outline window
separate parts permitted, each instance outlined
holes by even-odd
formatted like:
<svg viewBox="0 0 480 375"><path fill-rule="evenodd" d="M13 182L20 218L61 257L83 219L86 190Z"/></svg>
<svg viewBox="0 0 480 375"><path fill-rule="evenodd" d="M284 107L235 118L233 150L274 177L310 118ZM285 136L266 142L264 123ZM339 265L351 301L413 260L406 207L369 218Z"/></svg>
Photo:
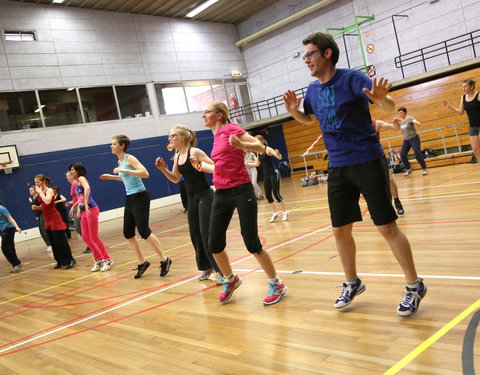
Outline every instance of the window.
<svg viewBox="0 0 480 375"><path fill-rule="evenodd" d="M150 116L150 107L146 87L145 85L134 85L130 86L115 86L115 90L116 92L122 119L140 117Z"/></svg>
<svg viewBox="0 0 480 375"><path fill-rule="evenodd" d="M208 104L213 101L212 88L209 81L190 81L184 82L185 92L187 97L188 105L190 112L199 111L203 111Z"/></svg>
<svg viewBox="0 0 480 375"><path fill-rule="evenodd" d="M57 90L51 90L39 91L39 95L42 106L42 110L44 117L46 127L82 123L82 118L76 92L75 90L59 89Z"/></svg>
<svg viewBox="0 0 480 375"><path fill-rule="evenodd" d="M188 112L185 94L183 86L181 83L173 83L169 84L155 84L156 94L160 112L161 115L169 114L173 114L184 113Z"/></svg>
<svg viewBox="0 0 480 375"><path fill-rule="evenodd" d="M80 88L80 95L86 122L92 122L114 120L119 118L114 98L113 87L96 87L92 88Z"/></svg>
<svg viewBox="0 0 480 375"><path fill-rule="evenodd" d="M42 127L41 119L38 108L38 104L35 96L35 92L30 91L28 92L22 92L0 93L0 131L6 131Z"/></svg>
<svg viewBox="0 0 480 375"><path fill-rule="evenodd" d="M5 31L5 40L10 41L35 41L36 39L35 33L32 31Z"/></svg>

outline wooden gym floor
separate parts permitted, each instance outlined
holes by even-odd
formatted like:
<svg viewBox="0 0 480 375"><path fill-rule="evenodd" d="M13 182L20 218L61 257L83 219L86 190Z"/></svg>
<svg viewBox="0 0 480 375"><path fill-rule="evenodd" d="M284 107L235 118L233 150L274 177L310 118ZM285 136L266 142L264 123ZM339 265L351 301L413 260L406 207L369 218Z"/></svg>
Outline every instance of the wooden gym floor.
<svg viewBox="0 0 480 375"><path fill-rule="evenodd" d="M133 280L135 260L122 235L120 219L100 224L101 234L115 262L114 268L106 273L90 273L93 256L81 254L85 246L74 234L71 245L78 264L73 270L52 270L53 262L41 240L22 242L17 247L25 268L20 274L9 274L10 267L2 257L0 268L2 295L0 306L0 374L356 374L474 374L480 358L475 336L480 312L480 247L478 239L480 219L480 169L478 165L465 164L431 169L428 177L415 170L408 178L395 174L406 213L398 222L411 241L419 274L424 277L429 290L414 318L404 319L397 316L396 309L404 290L404 280L398 265L366 213L365 220L354 227L359 271L368 289L344 310L333 309L333 302L339 294L343 277L332 234L326 197L326 185L300 187L299 175L283 179L281 189L290 213L289 221L269 224L270 211L265 201L259 201L259 228L261 237L290 292L279 304L264 307L261 302L267 291L266 277L244 247L235 215L230 226L227 249L236 270L245 280L228 304L222 305L215 300L220 290L212 280L198 282L193 249L189 241L187 218L178 204L151 211L151 225L173 262L169 275L161 280L158 275L158 258L142 243L144 251L152 265L141 280Z"/></svg>

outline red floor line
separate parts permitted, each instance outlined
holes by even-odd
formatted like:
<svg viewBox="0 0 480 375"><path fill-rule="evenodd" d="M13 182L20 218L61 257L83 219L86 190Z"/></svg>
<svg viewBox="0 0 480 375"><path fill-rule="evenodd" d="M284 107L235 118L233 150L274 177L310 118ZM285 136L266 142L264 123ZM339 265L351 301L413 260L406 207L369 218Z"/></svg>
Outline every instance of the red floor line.
<svg viewBox="0 0 480 375"><path fill-rule="evenodd" d="M65 335L33 345L8 352L9 353L0 354L1 357L36 347L65 338L88 331L120 321L155 309L164 306L184 299L211 289L217 287L215 285L185 295L152 307L112 320L75 332ZM275 261L277 263L282 260L283 260L307 250L316 245L332 237L334 234L330 234L322 239L306 247ZM18 339L0 347L1 348L32 337L49 330L47 329L31 335ZM77 318L50 328L51 330L79 319ZM251 270L241 275L244 276L252 273L256 270ZM178 281L188 280L188 277ZM96 313L96 312L85 315L87 316ZM97 311L99 312L107 308L104 308ZM243 257L239 259L245 258Z"/></svg>

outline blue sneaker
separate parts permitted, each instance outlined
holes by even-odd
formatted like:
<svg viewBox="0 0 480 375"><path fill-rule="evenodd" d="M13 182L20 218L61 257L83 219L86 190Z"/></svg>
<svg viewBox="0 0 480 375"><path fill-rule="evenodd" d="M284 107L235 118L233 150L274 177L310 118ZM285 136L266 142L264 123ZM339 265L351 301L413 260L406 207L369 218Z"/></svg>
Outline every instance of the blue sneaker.
<svg viewBox="0 0 480 375"><path fill-rule="evenodd" d="M356 284L350 285L343 282L343 289L338 299L335 301L334 306L336 308L342 308L348 306L356 296L364 292L366 288L365 284L361 280L357 278Z"/></svg>
<svg viewBox="0 0 480 375"><path fill-rule="evenodd" d="M417 288L412 288L406 287L407 292L404 295L403 301L399 305L397 309L397 314L402 317L407 317L411 316L416 313L420 304L421 300L423 299L427 292L427 286L423 283L423 279L420 278L420 286Z"/></svg>

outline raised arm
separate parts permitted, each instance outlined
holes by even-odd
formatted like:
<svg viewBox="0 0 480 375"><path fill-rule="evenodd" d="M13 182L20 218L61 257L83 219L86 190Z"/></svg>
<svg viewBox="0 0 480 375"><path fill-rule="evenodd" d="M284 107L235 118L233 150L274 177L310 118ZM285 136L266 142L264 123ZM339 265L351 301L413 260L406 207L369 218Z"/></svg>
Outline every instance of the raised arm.
<svg viewBox="0 0 480 375"><path fill-rule="evenodd" d="M47 204L47 205L51 203L52 199L54 199L54 194L53 189L49 188L47 189L45 193L42 191L40 187L36 186L36 189L37 193L45 204Z"/></svg>
<svg viewBox="0 0 480 375"><path fill-rule="evenodd" d="M136 177L143 178L149 178L149 174L147 170L137 158L130 154L127 160L127 165L135 169L133 169L133 170L120 168L120 167L115 168L113 172L114 174L118 174L120 172L132 175Z"/></svg>
<svg viewBox="0 0 480 375"><path fill-rule="evenodd" d="M387 80L382 77L377 82L377 78L374 78L372 84L372 89L370 90L364 88L363 91L369 98L370 100L385 112L389 112L393 110L395 106L394 100L387 94L390 89L392 85Z"/></svg>
<svg viewBox="0 0 480 375"><path fill-rule="evenodd" d="M263 145L260 140L254 137L247 133L244 133L239 136L230 136L229 140L229 144L239 149L251 151L259 153L265 153L268 155L277 157L277 159L279 155L281 160L281 156L278 151L268 146Z"/></svg>
<svg viewBox="0 0 480 375"><path fill-rule="evenodd" d="M179 154L175 154L174 160L174 164L172 170L173 171L169 171L166 165L166 163L164 159L160 157L157 157L155 162L155 166L173 183L177 183L180 181L181 175L178 169L177 160L177 155Z"/></svg>
<svg viewBox="0 0 480 375"><path fill-rule="evenodd" d="M452 106L448 101L444 100L444 106L445 106L456 113L460 115L461 115L464 113L463 96L460 99L460 104L458 109Z"/></svg>
<svg viewBox="0 0 480 375"><path fill-rule="evenodd" d="M376 128L375 126L376 131L381 131L394 130L400 130L400 122L398 121L394 121L394 123L389 123L382 120L376 120L375 122Z"/></svg>
<svg viewBox="0 0 480 375"><path fill-rule="evenodd" d="M299 110L300 105L303 98L297 98L296 94L293 91L289 90L283 95L284 104L286 109L292 116L296 120L301 123L308 124L313 123L316 119L314 115L310 114L306 114Z"/></svg>
<svg viewBox="0 0 480 375"><path fill-rule="evenodd" d="M122 179L121 177L117 175L107 174L103 174L99 176L99 179L104 180L109 180L122 181Z"/></svg>
<svg viewBox="0 0 480 375"><path fill-rule="evenodd" d="M211 173L215 172L214 171L214 163L211 159L203 150L196 148L191 148L191 154L190 161L193 167L202 172Z"/></svg>

